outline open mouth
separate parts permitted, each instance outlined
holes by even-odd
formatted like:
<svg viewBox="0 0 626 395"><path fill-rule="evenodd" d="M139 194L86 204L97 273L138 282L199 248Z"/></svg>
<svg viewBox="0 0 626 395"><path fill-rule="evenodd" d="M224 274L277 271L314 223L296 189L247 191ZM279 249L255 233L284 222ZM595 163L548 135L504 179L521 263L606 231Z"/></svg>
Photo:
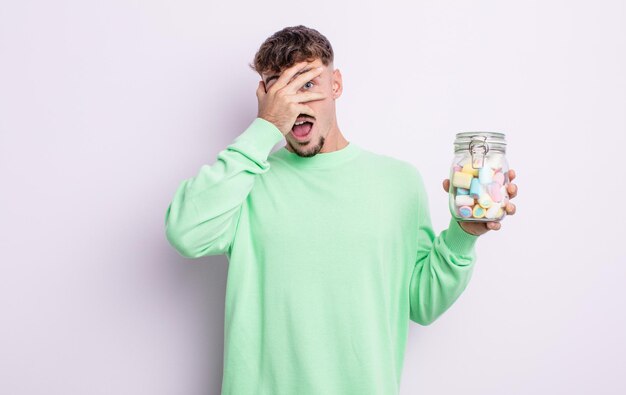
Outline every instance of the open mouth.
<svg viewBox="0 0 626 395"><path fill-rule="evenodd" d="M309 135L311 131L313 126L313 122L311 118L307 117L299 116L291 130L293 136L299 139L304 139Z"/></svg>

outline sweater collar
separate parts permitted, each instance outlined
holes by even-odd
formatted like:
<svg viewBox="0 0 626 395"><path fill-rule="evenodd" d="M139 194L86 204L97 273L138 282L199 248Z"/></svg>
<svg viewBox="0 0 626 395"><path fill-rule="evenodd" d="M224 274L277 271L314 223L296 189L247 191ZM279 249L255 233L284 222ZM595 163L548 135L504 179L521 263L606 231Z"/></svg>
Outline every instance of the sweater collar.
<svg viewBox="0 0 626 395"><path fill-rule="evenodd" d="M363 150L352 142L348 142L346 146L341 149L335 151L323 153L319 153L311 157L302 157L290 151L284 146L276 151L275 155L281 158L286 162L296 167L305 168L332 168L353 158Z"/></svg>

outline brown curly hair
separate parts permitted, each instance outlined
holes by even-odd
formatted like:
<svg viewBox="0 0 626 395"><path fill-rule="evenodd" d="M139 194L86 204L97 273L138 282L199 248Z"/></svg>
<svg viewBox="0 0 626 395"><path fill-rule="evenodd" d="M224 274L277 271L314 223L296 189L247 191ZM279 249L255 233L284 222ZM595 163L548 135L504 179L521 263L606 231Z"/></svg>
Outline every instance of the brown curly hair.
<svg viewBox="0 0 626 395"><path fill-rule="evenodd" d="M333 49L328 39L317 30L301 25L286 27L281 30L276 32L264 41L255 55L254 61L248 65L260 75L265 72L279 73L299 62L307 60L311 61L319 58L325 66L332 62L334 58L334 54Z"/></svg>

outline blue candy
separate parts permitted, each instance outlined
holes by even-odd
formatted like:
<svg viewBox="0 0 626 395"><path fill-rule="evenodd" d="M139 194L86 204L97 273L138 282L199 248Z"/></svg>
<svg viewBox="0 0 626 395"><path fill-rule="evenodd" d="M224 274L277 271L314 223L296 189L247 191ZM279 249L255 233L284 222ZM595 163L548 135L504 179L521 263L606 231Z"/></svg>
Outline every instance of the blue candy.
<svg viewBox="0 0 626 395"><path fill-rule="evenodd" d="M485 166L479 169L479 176L478 174L479 179L482 184L488 184L492 182L493 178L493 171L489 166Z"/></svg>
<svg viewBox="0 0 626 395"><path fill-rule="evenodd" d="M474 198L479 198L481 191L481 186L479 180L479 179L474 177L471 181L470 189L469 194Z"/></svg>
<svg viewBox="0 0 626 395"><path fill-rule="evenodd" d="M459 212L460 216L464 218L468 218L472 216L472 208L468 206L463 206L459 208Z"/></svg>

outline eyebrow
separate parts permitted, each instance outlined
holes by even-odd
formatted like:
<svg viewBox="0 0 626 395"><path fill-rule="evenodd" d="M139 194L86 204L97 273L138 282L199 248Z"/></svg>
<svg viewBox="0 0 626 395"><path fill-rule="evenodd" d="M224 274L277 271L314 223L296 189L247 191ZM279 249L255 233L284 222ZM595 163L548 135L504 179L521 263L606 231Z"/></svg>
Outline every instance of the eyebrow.
<svg viewBox="0 0 626 395"><path fill-rule="evenodd" d="M268 84L271 81L279 78L279 75L275 75L268 77L264 84ZM294 77L306 72L307 72L313 69L311 68L307 68L305 69L300 71L295 74Z"/></svg>

